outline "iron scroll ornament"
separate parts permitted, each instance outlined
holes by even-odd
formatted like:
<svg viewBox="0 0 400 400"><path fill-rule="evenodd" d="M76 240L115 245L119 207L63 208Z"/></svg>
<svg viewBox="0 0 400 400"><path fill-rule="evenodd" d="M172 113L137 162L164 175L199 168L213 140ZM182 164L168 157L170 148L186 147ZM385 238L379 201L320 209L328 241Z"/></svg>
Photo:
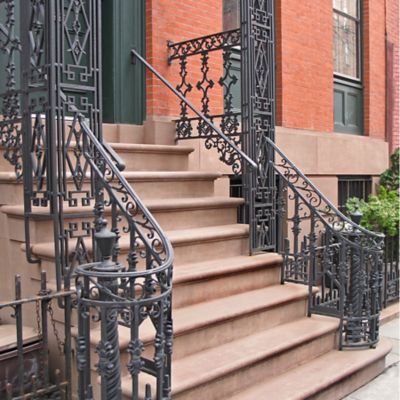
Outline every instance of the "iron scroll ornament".
<svg viewBox="0 0 400 400"><path fill-rule="evenodd" d="M121 173L121 163L110 155L108 149L95 136L82 115L76 115L84 137L84 155L96 177L98 202L95 207L96 214L94 253L103 260L77 266L75 270L78 296L78 357L85 365L78 363L79 379L79 393L83 396L90 390L91 382L85 366L90 358L88 351L90 340L90 326L88 315L94 315L95 320L101 322L102 336L95 349L98 354L97 370L101 378L102 398L119 399L121 395L120 383L121 373L116 353L119 358L118 324L128 328L130 333L128 352L131 356L126 368L132 379L132 395L134 399L139 399L139 375L144 372L156 377L156 399L170 399L172 339L173 332L172 321L172 276L173 250L169 241L158 224ZM145 320L150 320L154 329L154 359L143 356L144 346L139 333L140 327ZM105 231L106 221L104 217L105 206L111 208L112 229L107 233L112 236L113 243L106 257L98 239ZM127 266L123 265L118 261L121 249L119 229L128 235L128 244ZM151 400L151 387L147 385L145 390ZM105 259L108 264L104 266Z"/></svg>

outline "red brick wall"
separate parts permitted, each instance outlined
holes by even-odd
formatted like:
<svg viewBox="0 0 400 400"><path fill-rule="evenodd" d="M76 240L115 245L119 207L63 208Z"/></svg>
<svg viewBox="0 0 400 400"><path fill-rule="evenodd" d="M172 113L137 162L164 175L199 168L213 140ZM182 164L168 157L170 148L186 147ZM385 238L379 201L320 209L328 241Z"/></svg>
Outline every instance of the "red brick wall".
<svg viewBox="0 0 400 400"><path fill-rule="evenodd" d="M168 55L167 40L177 42L222 31L222 0L146 0L146 57L158 71L175 85L179 82L179 61L175 60L170 67L167 62ZM152 75L147 73L146 81L147 85L147 116L175 116L179 114L178 108L179 100ZM214 67L214 73L210 75L216 83L222 70L222 54L215 53L211 56L210 65ZM200 61L198 56L189 63L188 69L191 74L189 79L193 86L200 77ZM221 112L222 96L222 90L217 83L212 91L213 102L210 106L218 107ZM195 87L188 99L196 101L198 107L200 93Z"/></svg>
<svg viewBox="0 0 400 400"><path fill-rule="evenodd" d="M364 126L365 134L377 138L385 138L386 103L385 76L386 71L385 54L385 1L365 0L363 2L363 56L364 60L363 67L364 95Z"/></svg>
<svg viewBox="0 0 400 400"><path fill-rule="evenodd" d="M277 18L277 75L276 79L277 93L277 124L287 127L324 131L333 131L333 74L332 51L332 2L328 0L317 2L313 0L277 0L276 4Z"/></svg>
<svg viewBox="0 0 400 400"><path fill-rule="evenodd" d="M400 15L399 0L386 0L386 28L387 64L387 72L391 76L387 76L388 92L387 104L388 108L387 133L387 138L389 141L391 153L395 149L400 146L400 82L399 63L400 59L399 44L399 21Z"/></svg>

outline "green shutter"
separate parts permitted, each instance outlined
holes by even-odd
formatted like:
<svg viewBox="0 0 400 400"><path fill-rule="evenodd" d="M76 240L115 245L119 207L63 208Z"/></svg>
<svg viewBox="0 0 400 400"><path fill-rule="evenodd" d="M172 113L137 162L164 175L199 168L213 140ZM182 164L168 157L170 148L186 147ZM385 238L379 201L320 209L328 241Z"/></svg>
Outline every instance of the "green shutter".
<svg viewBox="0 0 400 400"><path fill-rule="evenodd" d="M362 89L355 87L337 83L334 83L334 128L336 132L359 134L363 134L363 102Z"/></svg>

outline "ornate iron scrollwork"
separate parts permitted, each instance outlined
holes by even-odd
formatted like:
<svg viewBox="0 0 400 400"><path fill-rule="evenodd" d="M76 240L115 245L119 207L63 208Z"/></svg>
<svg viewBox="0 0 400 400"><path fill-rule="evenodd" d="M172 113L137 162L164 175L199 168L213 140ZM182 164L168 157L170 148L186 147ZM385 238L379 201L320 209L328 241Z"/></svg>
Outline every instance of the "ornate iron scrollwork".
<svg viewBox="0 0 400 400"><path fill-rule="evenodd" d="M284 257L282 280L309 285L309 314L313 313L338 317L341 321L340 347L358 347L373 346L378 342L379 322L379 314L381 301L384 236L366 230L342 214L280 150L270 138L264 143L273 153L269 166L279 178L277 197L278 210L277 217L281 221L278 239L278 250Z"/></svg>
<svg viewBox="0 0 400 400"><path fill-rule="evenodd" d="M21 120L20 89L20 85L17 81L17 62L19 61L21 49L21 43L16 26L16 7L15 0L0 0L0 11L4 19L0 21L0 52L4 61L3 69L4 67L5 76L0 95L2 117L0 121L0 143L3 148L3 157L14 166L17 179L22 178L22 143Z"/></svg>
<svg viewBox="0 0 400 400"><path fill-rule="evenodd" d="M200 107L202 114L208 118L213 124L218 124L221 130L239 148L241 144L240 117L240 111L233 108L233 91L239 86L239 78L233 74L233 54L238 54L235 48L239 46L241 38L239 29L235 29L178 43L169 43L171 54L168 61L179 60L180 66L180 82L176 88L184 96L190 95L196 88L200 95ZM181 101L180 119L176 121L177 133L177 139L189 139L198 138L205 139L205 147L209 149L213 148L217 149L221 161L231 166L235 174L240 174L242 170L241 157L225 140L217 135L210 125L200 118L191 116L186 103ZM192 71L188 70L188 58L198 56L200 63L200 77L195 83L189 80L193 78ZM215 68L211 68L210 58L211 52L218 52L222 54L221 61L221 71L220 76L216 78ZM211 98L216 95L221 97L221 103L216 111L211 103ZM223 106L223 112L220 111Z"/></svg>

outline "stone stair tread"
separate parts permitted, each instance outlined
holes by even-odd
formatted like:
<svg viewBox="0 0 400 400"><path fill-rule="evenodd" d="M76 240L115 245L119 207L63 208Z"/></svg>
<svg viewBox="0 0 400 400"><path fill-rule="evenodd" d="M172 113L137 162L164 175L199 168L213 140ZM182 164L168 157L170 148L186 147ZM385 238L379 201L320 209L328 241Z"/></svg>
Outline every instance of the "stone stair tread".
<svg viewBox="0 0 400 400"><path fill-rule="evenodd" d="M213 208L236 207L243 204L244 200L241 198L235 198L219 196L211 196L207 197L181 198L171 198L161 199L157 198L153 199L146 199L142 201L150 211L171 211L178 210L182 211L194 209ZM24 207L21 203L17 205L5 205L0 207L1 212L9 215L22 216L24 215ZM86 207L78 206L76 207L66 207L62 210L66 215L70 214L89 213L93 213L93 207ZM49 211L49 207L32 207L32 214L41 215L47 215ZM107 207L106 212L110 210Z"/></svg>
<svg viewBox="0 0 400 400"><path fill-rule="evenodd" d="M242 224L232 224L228 225L216 226L198 228L175 230L164 232L174 246L197 241L198 242L216 241L229 238L233 238L246 237L248 234L248 225ZM54 257L54 246L53 242L46 242L32 245L32 252L38 256L50 258ZM128 249L130 244L129 237L124 236L123 235L119 242L120 250ZM91 248L90 239L87 242L87 247ZM24 244L20 246L24 251L25 247Z"/></svg>
<svg viewBox="0 0 400 400"><path fill-rule="evenodd" d="M151 144L144 144L128 143L112 142L107 143L117 151L131 152L135 152L137 153L141 152L146 153L155 153L184 154L189 154L193 152L195 148L188 146L167 145Z"/></svg>
<svg viewBox="0 0 400 400"><path fill-rule="evenodd" d="M187 180L208 180L220 178L222 175L222 173L214 172L192 171L123 171L122 174L125 178L129 180L144 181L149 181L160 180L164 181ZM15 176L15 172L0 172L0 182L8 182L21 183L22 185L22 180L17 181ZM72 179L71 175L67 174L67 179Z"/></svg>
<svg viewBox="0 0 400 400"><path fill-rule="evenodd" d="M184 307L174 310L174 336L176 337L183 334L197 329L237 318L244 315L258 312L258 311L275 307L287 303L305 298L308 293L308 288L302 285L290 284L283 285L279 284L255 290L245 292ZM141 340L145 343L151 342L154 338L154 330L152 324L145 320L141 327ZM128 346L130 339L130 329L121 326L119 330L120 348L123 349ZM100 339L100 328L91 330L91 340L96 344Z"/></svg>
<svg viewBox="0 0 400 400"><path fill-rule="evenodd" d="M295 321L283 324L225 344L199 352L173 362L172 367L172 393L176 394L219 378L252 364L256 363L326 334L336 331L339 325L336 319L326 317L314 316L310 318L304 317ZM125 395L129 394L131 383L129 377L123 378L122 388Z"/></svg>
<svg viewBox="0 0 400 400"><path fill-rule="evenodd" d="M341 351L333 350L283 374L269 379L268 380L241 392L234 396L229 397L229 400L245 400L264 399L267 392L269 400L299 400L309 398L345 379L360 370L375 362L390 352L391 346L390 342L385 339L381 339L376 349L362 350L347 350Z"/></svg>
<svg viewBox="0 0 400 400"><path fill-rule="evenodd" d="M180 265L174 271L174 284L182 283L195 280L207 279L216 276L239 272L245 270L249 270L263 267L267 268L282 263L282 257L276 253L264 253L252 256L239 256L195 263L191 263Z"/></svg>
<svg viewBox="0 0 400 400"><path fill-rule="evenodd" d="M17 346L16 328L15 324L0 324L0 353L8 351L15 350ZM40 338L40 334L38 333L37 329L29 326L23 326L22 329L23 342L24 346L37 342Z"/></svg>

